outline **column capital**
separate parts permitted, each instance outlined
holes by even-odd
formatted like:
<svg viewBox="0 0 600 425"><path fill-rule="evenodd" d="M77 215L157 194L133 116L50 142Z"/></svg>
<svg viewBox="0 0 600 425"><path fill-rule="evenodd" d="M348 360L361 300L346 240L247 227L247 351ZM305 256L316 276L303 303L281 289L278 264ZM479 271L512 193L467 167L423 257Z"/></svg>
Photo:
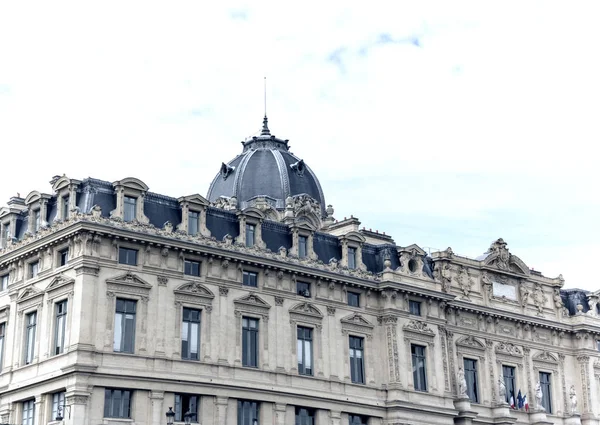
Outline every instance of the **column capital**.
<svg viewBox="0 0 600 425"><path fill-rule="evenodd" d="M160 400L164 399L164 391L149 391L149 398L152 399L156 399Z"/></svg>

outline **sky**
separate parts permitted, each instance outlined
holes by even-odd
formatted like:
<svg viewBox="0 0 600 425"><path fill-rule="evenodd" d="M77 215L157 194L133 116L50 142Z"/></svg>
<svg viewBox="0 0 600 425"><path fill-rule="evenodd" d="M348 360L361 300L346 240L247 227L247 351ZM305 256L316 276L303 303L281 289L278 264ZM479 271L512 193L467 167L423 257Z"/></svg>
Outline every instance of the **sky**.
<svg viewBox="0 0 600 425"><path fill-rule="evenodd" d="M451 247L455 253L474 258L486 251L495 238L503 237L512 253L549 278L563 274L566 287L600 290L600 281L586 270L600 250L598 169L600 134L600 26L596 24L600 6L597 1L373 1L365 2L233 2L0 2L0 155L3 173L0 197L2 205L19 192L23 198L31 191L51 192L49 181L54 175L115 181L131 175L142 179L151 191L176 197L196 193L205 194L220 165L241 153L241 140L260 132L264 110L264 76L270 129L278 137L290 139L291 151L306 161L319 178L328 204L333 204L337 220L354 214L367 229L386 231L401 247L415 243L429 251Z"/></svg>

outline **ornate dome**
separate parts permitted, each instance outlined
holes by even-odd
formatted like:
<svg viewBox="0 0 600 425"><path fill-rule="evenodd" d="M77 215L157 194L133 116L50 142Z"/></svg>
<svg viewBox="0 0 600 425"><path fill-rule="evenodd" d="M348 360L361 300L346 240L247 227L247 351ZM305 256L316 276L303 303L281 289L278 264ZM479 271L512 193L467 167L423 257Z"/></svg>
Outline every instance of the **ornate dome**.
<svg viewBox="0 0 600 425"><path fill-rule="evenodd" d="M300 195L308 195L318 202L320 207L322 216L326 216L324 195L317 177L302 159L298 158L289 152L288 140L283 140L271 135L268 126L268 120L265 115L261 134L243 142L243 152L227 163L222 163L220 170L213 180L208 191L207 197L210 202L227 202L236 204L237 208L242 209L253 206L258 203L267 203L278 211L284 211L286 207L286 199Z"/></svg>

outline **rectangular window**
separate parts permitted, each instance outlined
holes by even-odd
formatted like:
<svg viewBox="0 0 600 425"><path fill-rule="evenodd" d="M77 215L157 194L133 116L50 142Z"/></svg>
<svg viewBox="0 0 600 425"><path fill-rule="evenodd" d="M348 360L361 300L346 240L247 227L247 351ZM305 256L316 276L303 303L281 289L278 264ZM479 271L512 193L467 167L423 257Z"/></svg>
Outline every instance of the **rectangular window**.
<svg viewBox="0 0 600 425"><path fill-rule="evenodd" d="M22 403L22 425L35 425L35 400L29 400Z"/></svg>
<svg viewBox="0 0 600 425"><path fill-rule="evenodd" d="M258 367L258 320L246 317L243 317L242 322L243 332L242 339L243 337L242 346L243 353L242 358L242 365L248 367Z"/></svg>
<svg viewBox="0 0 600 425"><path fill-rule="evenodd" d="M184 265L184 274L187 275L196 276L200 276L200 262L188 260L185 260Z"/></svg>
<svg viewBox="0 0 600 425"><path fill-rule="evenodd" d="M200 346L200 335L201 311L199 310L187 308L183 308L183 316L181 332L182 350L182 359L193 360L199 360Z"/></svg>
<svg viewBox="0 0 600 425"><path fill-rule="evenodd" d="M120 247L119 250L119 263L122 264L136 266L137 264L137 257L138 251L134 249L124 248Z"/></svg>
<svg viewBox="0 0 600 425"><path fill-rule="evenodd" d="M0 276L0 291L2 291L7 290L9 281L9 274L4 274L6 275Z"/></svg>
<svg viewBox="0 0 600 425"><path fill-rule="evenodd" d="M253 247L255 243L255 225L250 224L246 224L246 246L249 247Z"/></svg>
<svg viewBox="0 0 600 425"><path fill-rule="evenodd" d="M68 261L68 255L69 251L68 248L62 250L58 252L59 258L59 267L67 265Z"/></svg>
<svg viewBox="0 0 600 425"><path fill-rule="evenodd" d="M4 239L6 243L7 242L10 240L10 226L9 222L3 224L3 230L2 239Z"/></svg>
<svg viewBox="0 0 600 425"><path fill-rule="evenodd" d="M542 400L542 404L545 409L546 413L552 414L552 409L551 394L552 396L551 387L551 373L541 372L539 374L539 379L541 386L543 396Z"/></svg>
<svg viewBox="0 0 600 425"><path fill-rule="evenodd" d="M68 219L69 215L69 196L66 196L62 198L62 220L64 220Z"/></svg>
<svg viewBox="0 0 600 425"><path fill-rule="evenodd" d="M39 272L39 261L34 261L36 262L29 263L29 278L36 278Z"/></svg>
<svg viewBox="0 0 600 425"><path fill-rule="evenodd" d="M298 326L297 329L297 344L298 366L298 372L302 375L313 375L312 356L312 336L313 330L310 328Z"/></svg>
<svg viewBox="0 0 600 425"><path fill-rule="evenodd" d="M365 384L364 369L364 339L361 337L349 336L349 351L350 359L351 377L351 381L354 383Z"/></svg>
<svg viewBox="0 0 600 425"><path fill-rule="evenodd" d="M0 323L0 371L2 370L3 364L4 345L6 328L6 323Z"/></svg>
<svg viewBox="0 0 600 425"><path fill-rule="evenodd" d="M65 392L64 391L60 392L52 394L52 410L51 421L55 421L58 416L64 417L65 396Z"/></svg>
<svg viewBox="0 0 600 425"><path fill-rule="evenodd" d="M310 284L306 282L297 281L297 295L300 295L306 297L310 297Z"/></svg>
<svg viewBox="0 0 600 425"><path fill-rule="evenodd" d="M351 269L355 269L356 267L356 250L355 248L349 247L347 252L348 254L348 268Z"/></svg>
<svg viewBox="0 0 600 425"><path fill-rule="evenodd" d="M188 234L193 235L194 235L198 234L199 230L199 214L198 212L190 211L188 214Z"/></svg>
<svg viewBox="0 0 600 425"><path fill-rule="evenodd" d="M133 197L125 196L124 199L124 221L127 222L133 221L136 217L136 213L137 199Z"/></svg>
<svg viewBox="0 0 600 425"><path fill-rule="evenodd" d="M104 417L107 418L116 418L131 419L131 409L132 391L119 389L109 389L105 389L105 394Z"/></svg>
<svg viewBox="0 0 600 425"><path fill-rule="evenodd" d="M360 305L360 294L354 292L348 291L347 294L348 305L351 306L355 307L359 307Z"/></svg>
<svg viewBox="0 0 600 425"><path fill-rule="evenodd" d="M506 403L510 403L511 395L516 401L516 395L515 368L511 366L504 366L503 364L502 368L505 386L506 388Z"/></svg>
<svg viewBox="0 0 600 425"><path fill-rule="evenodd" d="M36 325L37 323L37 312L33 312L26 315L26 325L25 354L25 364L30 364L33 362L35 351Z"/></svg>
<svg viewBox="0 0 600 425"><path fill-rule="evenodd" d="M33 211L33 232L37 232L39 230L40 226L40 209Z"/></svg>
<svg viewBox="0 0 600 425"><path fill-rule="evenodd" d="M478 396L478 385L477 364L476 360L464 358L464 370L465 378L467 385L467 394L473 403L479 403Z"/></svg>
<svg viewBox="0 0 600 425"><path fill-rule="evenodd" d="M137 301L117 298L116 303L115 321L114 340L113 348L115 352L134 353L135 341L135 322Z"/></svg>
<svg viewBox="0 0 600 425"><path fill-rule="evenodd" d="M597 340L597 350L600 351L600 340ZM7 275L7 279L8 281L8 277Z"/></svg>
<svg viewBox="0 0 600 425"><path fill-rule="evenodd" d="M300 407L296 407L295 412L295 425L315 425L315 417L314 410Z"/></svg>
<svg viewBox="0 0 600 425"><path fill-rule="evenodd" d="M199 416L198 412L199 402L199 398L197 395L183 394L175 394L175 418L174 418L176 422L184 422L184 414L188 413L188 412L192 415L191 420L192 423L198 423Z"/></svg>
<svg viewBox="0 0 600 425"><path fill-rule="evenodd" d="M259 418L259 410L258 403L253 401L242 400L238 400L238 418L237 425L255 425L254 420L257 420L256 424L260 425Z"/></svg>
<svg viewBox="0 0 600 425"><path fill-rule="evenodd" d="M409 301L409 310L410 314L418 316L421 316L421 302L410 300Z"/></svg>
<svg viewBox="0 0 600 425"><path fill-rule="evenodd" d="M254 287L257 287L257 273L253 272L245 271L243 273L243 285Z"/></svg>
<svg viewBox="0 0 600 425"><path fill-rule="evenodd" d="M413 369L413 376L414 386L415 390L420 391L427 391L426 366L425 347L417 345L411 344L412 365Z"/></svg>
<svg viewBox="0 0 600 425"><path fill-rule="evenodd" d="M298 256L301 258L305 258L307 255L307 237L303 236L299 236L298 239Z"/></svg>
<svg viewBox="0 0 600 425"><path fill-rule="evenodd" d="M349 414L349 425L367 425L367 419L363 417L362 416Z"/></svg>
<svg viewBox="0 0 600 425"><path fill-rule="evenodd" d="M54 352L55 356L64 352L65 336L66 323L67 315L67 300L64 300L55 304L56 317L55 320Z"/></svg>

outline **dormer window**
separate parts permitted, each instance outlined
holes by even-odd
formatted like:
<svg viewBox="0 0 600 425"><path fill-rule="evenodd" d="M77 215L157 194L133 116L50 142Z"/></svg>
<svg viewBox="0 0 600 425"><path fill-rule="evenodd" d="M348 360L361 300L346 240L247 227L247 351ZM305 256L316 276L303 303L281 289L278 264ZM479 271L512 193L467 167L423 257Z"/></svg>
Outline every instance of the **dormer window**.
<svg viewBox="0 0 600 425"><path fill-rule="evenodd" d="M70 216L70 210L77 205L76 204L77 189L81 182L78 180L70 179L64 175L61 177L56 176L51 183L57 200L57 214L55 219L62 220L68 220Z"/></svg>
<svg viewBox="0 0 600 425"><path fill-rule="evenodd" d="M348 247L348 268L351 269L355 269L356 267L356 249L353 247Z"/></svg>
<svg viewBox="0 0 600 425"><path fill-rule="evenodd" d="M40 209L33 211L32 222L33 220L33 227L32 229L34 233L39 231L40 225Z"/></svg>
<svg viewBox="0 0 600 425"><path fill-rule="evenodd" d="M308 238L305 236L299 236L298 239L298 256L301 258L306 258L307 256L307 246Z"/></svg>
<svg viewBox="0 0 600 425"><path fill-rule="evenodd" d="M198 212L194 211L190 211L188 215L188 234L190 235L194 235L198 234L199 230L199 225L200 215Z"/></svg>
<svg viewBox="0 0 600 425"><path fill-rule="evenodd" d="M253 224L246 224L246 246L249 247L253 247L255 243L255 225Z"/></svg>
<svg viewBox="0 0 600 425"><path fill-rule="evenodd" d="M137 199L129 196L125 196L124 199L124 221L129 222L133 221L136 217Z"/></svg>
<svg viewBox="0 0 600 425"><path fill-rule="evenodd" d="M69 204L69 196L64 196L66 197L62 197L62 219L65 220L69 217L69 209L70 205Z"/></svg>

